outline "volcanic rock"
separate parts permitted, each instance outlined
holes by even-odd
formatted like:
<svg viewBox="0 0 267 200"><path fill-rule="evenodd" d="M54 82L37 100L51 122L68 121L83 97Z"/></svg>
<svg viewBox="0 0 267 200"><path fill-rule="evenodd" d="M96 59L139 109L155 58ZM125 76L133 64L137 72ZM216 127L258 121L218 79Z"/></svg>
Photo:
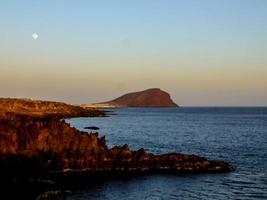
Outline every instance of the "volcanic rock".
<svg viewBox="0 0 267 200"><path fill-rule="evenodd" d="M0 116L0 172L6 175L8 170L14 169L10 176L15 176L17 168L23 169L28 165L27 172L35 172L40 175L48 174L66 174L70 173L91 174L104 173L108 174L133 173L189 173L226 172L234 171L235 167L223 161L210 161L205 158L194 155L187 155L176 153L172 153L160 155L156 155L147 152L143 149L135 151L129 149L128 145L114 147L109 149L106 144L105 137L99 138L97 133L89 133L77 130L64 121L54 117L41 117L22 115L17 115L13 113L8 113ZM30 170L33 166L39 166L39 168ZM20 158L11 160L15 157ZM40 164L31 164L36 162Z"/></svg>

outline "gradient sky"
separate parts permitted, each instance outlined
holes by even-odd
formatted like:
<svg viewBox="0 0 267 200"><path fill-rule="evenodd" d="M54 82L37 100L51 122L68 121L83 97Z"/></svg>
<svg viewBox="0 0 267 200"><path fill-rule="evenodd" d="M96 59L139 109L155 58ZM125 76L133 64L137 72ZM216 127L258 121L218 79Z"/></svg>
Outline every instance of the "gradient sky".
<svg viewBox="0 0 267 200"><path fill-rule="evenodd" d="M24 0L8 0L0 2L0 97L26 97L62 101L75 104L108 100L127 92L141 90L153 87L157 87L169 92L176 103L183 106L267 106L267 0L142 0L138 1L116 0L97 1L61 0L30 1ZM32 39L32 32L38 32L40 37L36 40Z"/></svg>

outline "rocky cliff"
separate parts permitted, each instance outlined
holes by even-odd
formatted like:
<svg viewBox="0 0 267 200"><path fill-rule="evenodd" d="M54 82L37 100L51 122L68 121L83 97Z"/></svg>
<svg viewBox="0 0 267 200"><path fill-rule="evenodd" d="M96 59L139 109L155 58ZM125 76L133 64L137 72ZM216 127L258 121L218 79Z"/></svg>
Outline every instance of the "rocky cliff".
<svg viewBox="0 0 267 200"><path fill-rule="evenodd" d="M110 148L107 147L105 137L99 138L97 133L90 133L77 130L60 118L64 117L93 116L103 116L103 113L94 109L83 109L65 104L52 102L43 102L28 100L19 100L1 99L0 109L0 198L7 199L49 199L45 196L54 195L65 196L65 188L56 184L77 183L86 182L101 178L125 176L149 173L171 173L175 174L190 173L229 172L235 170L233 166L223 161L210 161L203 157L192 155L187 155L176 153L172 153L161 155L155 155L147 152L143 149L135 150L131 150L127 145ZM56 185L49 183L52 181L43 181L46 179L55 181Z"/></svg>
<svg viewBox="0 0 267 200"><path fill-rule="evenodd" d="M185 155L176 153L172 153L163 155L156 155L146 152L142 149L135 151L129 149L127 145L120 147L116 146L112 148L108 148L104 137L99 138L97 133L91 133L83 132L71 127L63 120L51 117L37 117L21 115L17 115L10 113L0 116L0 160L6 158L6 155L21 156L31 158L38 157L42 164L46 172L56 172L60 173L79 172L88 173L105 172L116 173L161 172L184 173L224 172L234 171L234 167L227 163L222 161L210 161L205 158L194 155ZM3 162L0 162L0 167L2 167Z"/></svg>
<svg viewBox="0 0 267 200"><path fill-rule="evenodd" d="M148 89L143 91L130 93L121 96L111 101L100 103L83 105L86 107L137 107L179 107L172 100L169 94L168 93L157 88L151 88L153 89Z"/></svg>

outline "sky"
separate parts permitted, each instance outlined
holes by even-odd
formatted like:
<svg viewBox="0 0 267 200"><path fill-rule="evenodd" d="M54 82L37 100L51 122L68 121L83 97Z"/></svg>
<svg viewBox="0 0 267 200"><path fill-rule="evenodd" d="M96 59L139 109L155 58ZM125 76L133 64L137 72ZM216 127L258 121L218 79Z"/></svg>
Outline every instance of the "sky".
<svg viewBox="0 0 267 200"><path fill-rule="evenodd" d="M267 0L261 0L115 0L97 1L83 0L48 0L44 1L28 0L0 1L0 96L52 100L75 104L106 101L128 92L143 90L149 88L160 88L170 93L173 100L181 106L267 106ZM38 39L34 40L31 35L35 32L39 34Z"/></svg>

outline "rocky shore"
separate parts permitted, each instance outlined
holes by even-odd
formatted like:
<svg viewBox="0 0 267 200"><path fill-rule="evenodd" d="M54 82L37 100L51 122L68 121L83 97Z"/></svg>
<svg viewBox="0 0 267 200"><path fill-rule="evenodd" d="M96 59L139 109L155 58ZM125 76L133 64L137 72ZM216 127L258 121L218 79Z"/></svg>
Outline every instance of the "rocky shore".
<svg viewBox="0 0 267 200"><path fill-rule="evenodd" d="M97 133L82 132L72 127L66 122L55 117L36 117L24 115L19 115L11 113L7 113L0 118L0 154L21 155L32 157L42 154L47 154L47 160L43 160L47 163L47 171L58 171L65 172L79 170L83 170L85 172L104 171L151 172L167 172L171 171L176 173L225 172L233 171L234 167L222 161L209 161L205 158L194 155L187 155L175 153L171 153L162 155L156 155L146 152L142 149L135 151L129 149L128 145L114 147L109 149L106 144L105 137L99 138Z"/></svg>
<svg viewBox="0 0 267 200"><path fill-rule="evenodd" d="M40 180L51 180L57 183L62 182L85 179L89 181L98 178L129 176L141 174L156 173L170 173L174 174L197 173L211 173L230 172L235 170L235 167L223 161L217 161L211 160L195 155L187 155L176 153L170 153L162 155L155 155L144 150L145 149L133 150L129 149L128 145L120 146L116 146L112 148L108 148L104 137L99 138L97 133L90 133L77 130L61 119L65 114L56 115L46 114L38 115L8 112L0 112L0 174L1 178L0 185L0 190L7 191L4 186L13 185L37 185L35 183L40 183ZM42 188L47 188L47 184L41 184L46 186ZM42 192L47 190L43 189Z"/></svg>

